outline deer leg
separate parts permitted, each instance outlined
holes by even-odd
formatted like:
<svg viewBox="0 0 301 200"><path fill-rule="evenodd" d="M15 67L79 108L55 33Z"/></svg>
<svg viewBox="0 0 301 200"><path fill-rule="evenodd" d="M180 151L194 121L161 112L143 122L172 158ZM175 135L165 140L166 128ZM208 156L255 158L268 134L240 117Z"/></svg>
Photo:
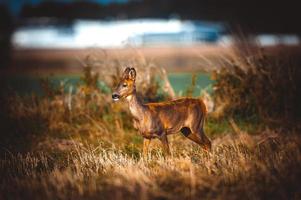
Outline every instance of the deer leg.
<svg viewBox="0 0 301 200"><path fill-rule="evenodd" d="M181 130L184 136L198 144L205 150L207 151L211 150L211 143L210 141L204 133L203 130L197 131L192 131L190 128L186 127Z"/></svg>
<svg viewBox="0 0 301 200"><path fill-rule="evenodd" d="M144 138L143 143L143 157L146 158L147 158L148 154L149 144L150 146L151 139Z"/></svg>
<svg viewBox="0 0 301 200"><path fill-rule="evenodd" d="M209 151L211 150L211 142L205 134L201 131L199 132L192 133L187 137L190 139L199 144L204 150Z"/></svg>
<svg viewBox="0 0 301 200"><path fill-rule="evenodd" d="M160 136L160 140L162 143L164 152L169 156L171 155L171 154L168 141L167 135L165 133Z"/></svg>
<svg viewBox="0 0 301 200"><path fill-rule="evenodd" d="M205 134L203 130L204 129L201 129L198 134L201 138L203 143L203 148L208 151L211 151L212 147L212 145L210 140Z"/></svg>

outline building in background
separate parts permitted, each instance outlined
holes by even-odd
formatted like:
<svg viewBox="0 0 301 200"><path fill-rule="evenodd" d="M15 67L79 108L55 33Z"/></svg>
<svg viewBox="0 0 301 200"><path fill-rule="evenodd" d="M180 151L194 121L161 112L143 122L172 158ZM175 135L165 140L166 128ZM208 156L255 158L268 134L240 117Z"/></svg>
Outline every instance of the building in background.
<svg viewBox="0 0 301 200"><path fill-rule="evenodd" d="M14 32L12 41L15 48L87 48L91 47L110 48L120 48L128 46L139 47L144 46L167 45L173 45L177 46L182 45L192 45L200 43L216 43L222 35L224 28L222 24L199 22L201 21L183 21L176 19L136 19L134 20L98 21L84 20L77 20L73 23L69 25L35 25L33 24L20 27Z"/></svg>

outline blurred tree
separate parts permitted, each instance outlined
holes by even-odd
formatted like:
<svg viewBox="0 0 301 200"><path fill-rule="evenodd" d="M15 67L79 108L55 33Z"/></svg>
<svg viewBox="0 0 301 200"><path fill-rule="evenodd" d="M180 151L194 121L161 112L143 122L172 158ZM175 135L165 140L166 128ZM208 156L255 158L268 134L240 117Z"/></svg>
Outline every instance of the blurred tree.
<svg viewBox="0 0 301 200"><path fill-rule="evenodd" d="M7 66L10 60L11 54L11 37L13 29L13 22L11 17L6 7L2 5L0 5L0 68L8 67Z"/></svg>
<svg viewBox="0 0 301 200"><path fill-rule="evenodd" d="M263 1L257 0L248 0L244 1L238 0L225 0L221 1L215 0L163 0L145 0L125 1L128 3L118 3L114 1L105 5L94 1L78 1L77 0L64 2L50 1L46 1L34 6L29 4L23 7L21 13L21 17L53 17L61 19L68 19L70 20L78 18L100 19L117 18L168 18L175 15L183 19L194 19L216 21L229 23L231 31L233 26L239 25L250 32L291 33L301 33L301 26L297 25L301 16L299 10L298 1L294 0L280 1L267 0Z"/></svg>

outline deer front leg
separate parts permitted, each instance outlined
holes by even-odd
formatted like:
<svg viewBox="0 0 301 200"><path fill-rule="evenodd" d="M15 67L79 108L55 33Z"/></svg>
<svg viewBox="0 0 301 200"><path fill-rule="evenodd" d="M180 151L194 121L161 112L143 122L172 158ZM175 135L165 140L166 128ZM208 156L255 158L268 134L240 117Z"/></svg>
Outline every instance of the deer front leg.
<svg viewBox="0 0 301 200"><path fill-rule="evenodd" d="M143 157L146 158L148 157L148 151L151 140L151 139L144 138L143 143Z"/></svg>
<svg viewBox="0 0 301 200"><path fill-rule="evenodd" d="M168 141L167 135L165 133L161 135L160 140L162 143L164 152L169 156L171 155L171 154Z"/></svg>

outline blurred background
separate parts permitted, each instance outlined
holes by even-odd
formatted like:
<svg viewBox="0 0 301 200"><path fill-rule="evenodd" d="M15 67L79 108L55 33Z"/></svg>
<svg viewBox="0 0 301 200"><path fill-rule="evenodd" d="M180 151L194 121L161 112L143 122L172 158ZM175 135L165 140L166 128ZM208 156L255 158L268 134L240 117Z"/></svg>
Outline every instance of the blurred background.
<svg viewBox="0 0 301 200"><path fill-rule="evenodd" d="M147 58L157 58L154 60L170 70L186 68L190 69L196 67L197 63L186 60L195 56L196 51L200 54L207 54L219 47L230 45L233 41L233 33L242 33L246 35L252 35L262 46L289 45L299 45L300 39L301 27L297 25L300 18L297 2L291 1L287 2L270 0L262 1L250 1L228 0L224 1L190 0L186 1L176 0L88 0L84 1L76 0L49 1L45 0L1 0L0 5L0 63L1 71L11 70L21 72L49 67L64 69L72 67L73 72L80 63L74 62L76 57L88 53L87 49L107 49L116 53L124 55L132 48L140 49Z"/></svg>
<svg viewBox="0 0 301 200"><path fill-rule="evenodd" d="M300 24L301 14L298 1L254 0L42 0L0 0L0 199L167 199L275 199L301 199L301 136L301 28ZM134 128L128 106L124 101L112 102L112 88L116 87L126 66L136 67L137 73L137 95L145 102L166 101L184 96L202 98L208 111L204 127L205 132L212 142L213 148L209 154L179 133L169 136L173 156L166 160L161 150L160 140L152 141L152 150L147 160L142 159L143 139Z"/></svg>
<svg viewBox="0 0 301 200"><path fill-rule="evenodd" d="M88 56L94 55L98 60L104 59L105 54L118 59L123 65L130 64L129 59L139 52L146 60L150 60L155 64L166 69L169 73L178 72L196 72L208 70L208 62L201 61L200 57L209 58L213 55L222 54L228 51L228 47L233 44L235 35L239 35L246 39L250 37L263 47L270 48L277 46L296 46L300 44L301 27L297 25L300 18L296 1L283 2L270 0L262 1L250 1L228 0L224 1L190 0L186 1L176 0L89 0L85 1L75 0L50 1L44 0L1 0L0 5L0 74L18 76L18 78L11 78L9 84L13 87L28 91L32 91L36 84L29 84L27 78L25 82L23 75L34 74L40 76L52 74L76 74L82 70L82 60ZM211 66L215 65L216 59L210 59ZM176 84L183 85L180 80L172 81ZM185 78L180 79L185 82Z"/></svg>

